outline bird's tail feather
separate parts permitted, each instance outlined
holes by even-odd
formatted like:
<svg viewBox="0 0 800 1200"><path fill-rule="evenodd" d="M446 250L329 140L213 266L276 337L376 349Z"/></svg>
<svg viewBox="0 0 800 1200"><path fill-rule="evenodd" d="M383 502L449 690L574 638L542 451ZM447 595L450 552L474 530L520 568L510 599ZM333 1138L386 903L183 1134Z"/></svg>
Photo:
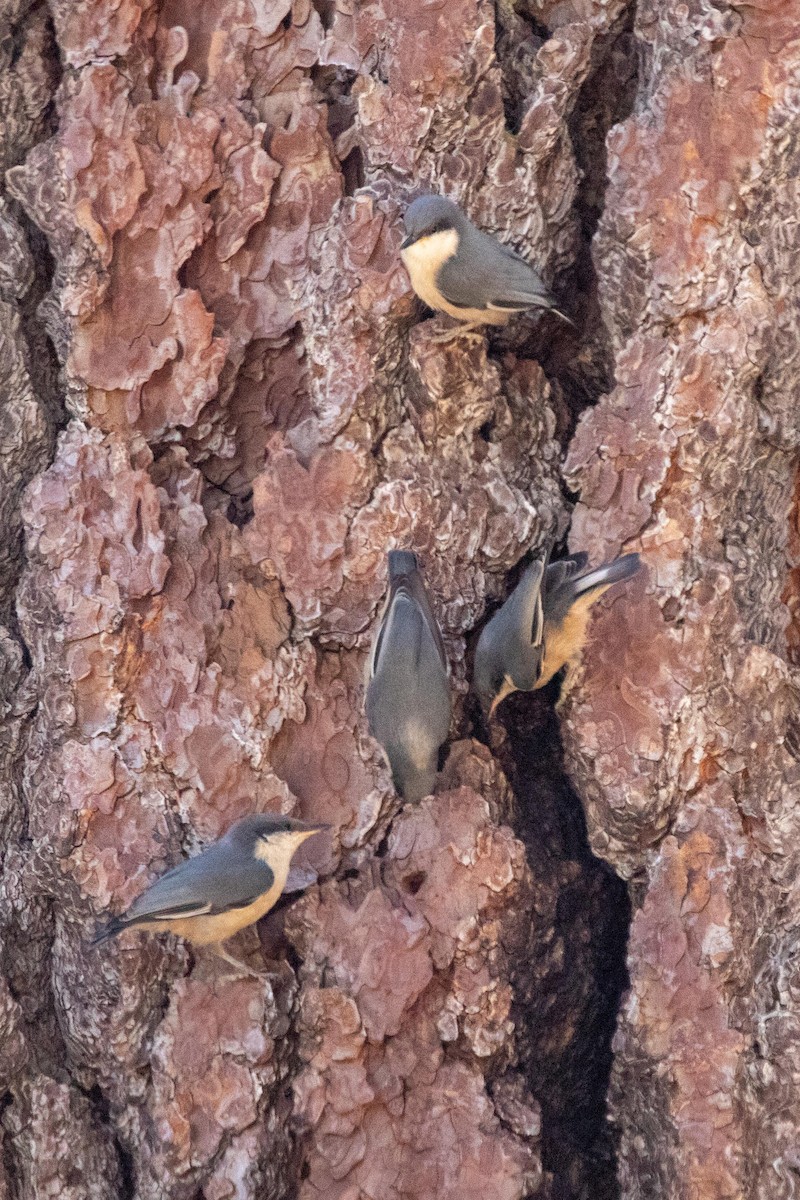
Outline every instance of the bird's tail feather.
<svg viewBox="0 0 800 1200"><path fill-rule="evenodd" d="M575 322L556 306L556 299L547 289L537 293L514 293L509 297L492 301L489 307L501 311L524 312L534 308L541 308L554 313L575 329Z"/></svg>
<svg viewBox="0 0 800 1200"><path fill-rule="evenodd" d="M553 305L548 309L568 324L574 329L577 328L576 323L562 311Z"/></svg>
<svg viewBox="0 0 800 1200"><path fill-rule="evenodd" d="M607 587L630 578L638 571L640 564L640 557L638 553L632 553L620 557L613 561L602 565L583 575L570 581L574 598L600 587Z"/></svg>
<svg viewBox="0 0 800 1200"><path fill-rule="evenodd" d="M114 917L98 930L93 939L91 944L96 945L100 944L116 936L130 924L121 917Z"/></svg>

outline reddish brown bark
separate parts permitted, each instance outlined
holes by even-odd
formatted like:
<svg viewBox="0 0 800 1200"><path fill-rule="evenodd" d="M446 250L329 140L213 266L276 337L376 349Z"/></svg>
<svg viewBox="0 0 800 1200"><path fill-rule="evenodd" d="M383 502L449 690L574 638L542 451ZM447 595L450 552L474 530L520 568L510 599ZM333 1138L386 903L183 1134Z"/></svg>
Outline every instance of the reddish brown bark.
<svg viewBox="0 0 800 1200"><path fill-rule="evenodd" d="M792 7L778 4L731 10L702 9L665 20L658 7L641 8L636 19L646 67L639 86L649 101L609 137L609 190L595 248L615 351L617 388L582 423L568 455L567 476L583 497L573 516L572 540L612 546L638 532L649 566L648 599L635 613L613 607L627 634L623 687L608 687L619 675L620 659L596 651L566 710L569 760L584 789L593 846L627 877L636 877L641 898L628 946L631 983L615 1044L614 1105L622 1126L621 1185L629 1196L788 1197L796 1192L797 1020L793 1002L797 821L796 680L788 647L795 643L781 595L797 556L792 534L798 436L796 413L797 319L796 145L796 46ZM630 1111L631 1092L654 1097L637 1122Z"/></svg>
<svg viewBox="0 0 800 1200"><path fill-rule="evenodd" d="M357 1200L790 1197L797 1169L794 1000L796 687L790 653L796 560L796 45L790 4L738 9L588 3L370 2L128 0L77 4L5 4L13 51L0 64L6 191L0 211L0 328L7 399L0 450L2 728L2 1138L0 1197ZM237 953L283 961L272 977L229 979L215 958L170 939L129 934L105 949L88 944L100 914L126 906L152 877L257 807L332 821L332 840L308 843L292 878L307 893L238 939ZM510 699L488 742L467 692L474 633L524 554L565 535L595 557L640 548L648 569L597 612L585 661L555 718L556 693ZM436 796L403 809L363 717L363 663L385 588L384 551L397 544L419 552L452 660L457 710ZM541 267L578 323L522 319L490 342L436 343L398 259L401 207L421 188L444 189ZM629 903L634 911L606 1123L604 1100L624 972ZM56 389L46 333L62 366ZM581 494L571 514L562 481Z"/></svg>

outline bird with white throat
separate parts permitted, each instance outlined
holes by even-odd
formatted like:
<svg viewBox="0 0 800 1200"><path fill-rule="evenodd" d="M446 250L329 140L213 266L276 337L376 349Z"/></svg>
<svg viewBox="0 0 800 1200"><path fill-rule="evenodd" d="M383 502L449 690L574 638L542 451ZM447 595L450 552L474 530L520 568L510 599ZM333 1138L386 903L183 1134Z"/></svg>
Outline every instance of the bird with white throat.
<svg viewBox="0 0 800 1200"><path fill-rule="evenodd" d="M556 306L556 300L534 268L512 249L476 227L453 201L438 195L426 195L418 198L407 208L404 219L406 236L401 245L400 253L415 292L430 308L455 318L461 324L437 340L445 340L484 325L504 326L513 315L533 308L548 309L572 324Z"/></svg>

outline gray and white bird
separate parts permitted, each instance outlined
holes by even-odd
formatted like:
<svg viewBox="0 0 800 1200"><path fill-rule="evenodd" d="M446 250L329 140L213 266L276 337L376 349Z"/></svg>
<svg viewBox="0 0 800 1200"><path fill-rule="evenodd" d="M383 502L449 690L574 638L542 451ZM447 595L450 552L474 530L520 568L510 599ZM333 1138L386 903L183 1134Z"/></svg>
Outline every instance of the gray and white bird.
<svg viewBox="0 0 800 1200"><path fill-rule="evenodd" d="M583 553L545 566L543 561L534 562L527 568L515 590L482 630L476 649L472 683L486 716L491 717L504 698L515 690L534 690L545 686L564 665L577 659L586 641L590 608L610 587L631 578L640 567L640 555L633 553L587 571L588 555Z"/></svg>
<svg viewBox="0 0 800 1200"><path fill-rule="evenodd" d="M406 238L401 244L400 253L415 292L431 308L449 315L466 325L449 332L451 336L484 324L503 325L515 314L531 308L549 309L569 321L557 308L555 299L534 268L512 249L475 227L453 201L438 195L424 195L410 204L404 215Z"/></svg>
<svg viewBox="0 0 800 1200"><path fill-rule="evenodd" d="M432 792L437 772L439 749L448 736L451 716L449 667L441 634L423 583L416 556L413 552L395 550L388 553L389 596L372 648L366 697L366 710L370 731L386 752L396 789L406 801L417 802Z"/></svg>
<svg viewBox="0 0 800 1200"><path fill-rule="evenodd" d="M221 943L260 919L274 906L285 887L292 857L303 841L329 826L309 823L273 814L252 814L236 822L224 836L196 857L180 864L160 877L135 900L125 914L113 918L95 935L94 944L100 943L130 928L175 933L198 945L213 945L218 955L240 970L253 973L223 949Z"/></svg>

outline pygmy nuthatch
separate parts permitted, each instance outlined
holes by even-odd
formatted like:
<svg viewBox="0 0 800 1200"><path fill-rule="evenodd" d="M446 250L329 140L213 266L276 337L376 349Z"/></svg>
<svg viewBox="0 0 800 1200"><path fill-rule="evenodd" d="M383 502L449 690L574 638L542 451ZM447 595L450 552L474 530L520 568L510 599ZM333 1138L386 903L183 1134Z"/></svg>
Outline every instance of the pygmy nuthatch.
<svg viewBox="0 0 800 1200"><path fill-rule="evenodd" d="M407 236L401 245L400 252L415 292L430 308L447 314L467 324L452 331L454 335L484 324L503 325L516 313L532 308L549 309L564 317L557 309L555 299L534 269L512 249L475 227L453 201L439 195L426 195L415 200L406 210L404 221Z"/></svg>
<svg viewBox="0 0 800 1200"><path fill-rule="evenodd" d="M491 716L504 698L515 690L532 690L543 687L565 664L577 659L586 641L590 606L610 587L631 577L640 568L639 554L631 553L587 572L588 555L582 553L569 559L552 563L544 570L542 561L528 567L516 589L483 629L476 648L473 685L486 715Z"/></svg>
<svg viewBox="0 0 800 1200"><path fill-rule="evenodd" d="M473 685L486 715L491 716L501 701L514 690L531 690L536 688L541 669L544 622L542 594L543 561L535 561L528 566L514 591L482 630L476 649L473 672Z"/></svg>
<svg viewBox="0 0 800 1200"><path fill-rule="evenodd" d="M442 638L421 577L416 557L411 551L396 551L388 553L389 596L372 649L366 698L366 709L370 731L383 748L388 758L396 788L406 801L419 801L432 791L437 771L439 749L449 733L451 705L448 663Z"/></svg>
<svg viewBox="0 0 800 1200"><path fill-rule="evenodd" d="M239 969L250 970L222 949L221 943L266 914L274 905L285 887L292 857L302 842L329 826L304 822L273 814L252 814L236 822L223 837L196 857L180 864L159 878L135 900L126 913L111 920L100 930L94 940L96 944L134 927L175 933L198 945L213 945L219 955Z"/></svg>

